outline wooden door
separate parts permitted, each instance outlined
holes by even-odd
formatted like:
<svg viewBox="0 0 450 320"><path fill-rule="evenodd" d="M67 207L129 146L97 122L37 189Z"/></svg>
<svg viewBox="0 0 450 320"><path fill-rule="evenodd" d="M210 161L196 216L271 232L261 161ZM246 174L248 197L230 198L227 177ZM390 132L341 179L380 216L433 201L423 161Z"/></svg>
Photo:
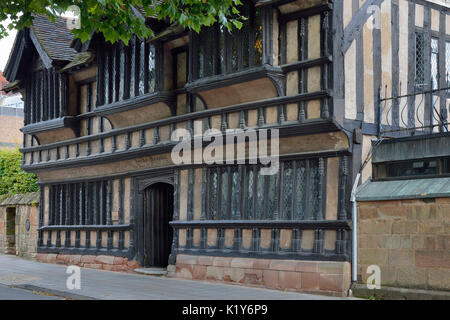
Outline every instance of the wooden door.
<svg viewBox="0 0 450 320"><path fill-rule="evenodd" d="M173 212L173 186L165 183L158 183L146 188L144 196L144 265L148 267L167 267L172 244L173 232L172 228L169 224L172 218Z"/></svg>

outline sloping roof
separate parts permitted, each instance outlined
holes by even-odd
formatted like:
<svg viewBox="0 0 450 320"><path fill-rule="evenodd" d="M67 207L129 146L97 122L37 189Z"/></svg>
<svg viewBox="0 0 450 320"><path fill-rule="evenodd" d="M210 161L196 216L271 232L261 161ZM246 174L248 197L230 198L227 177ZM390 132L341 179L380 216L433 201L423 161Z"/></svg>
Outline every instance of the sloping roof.
<svg viewBox="0 0 450 320"><path fill-rule="evenodd" d="M63 72L71 69L75 67L81 66L88 63L94 59L94 55L91 51L87 51L85 52L81 52L76 55L73 60L66 65L61 69L60 68L59 72Z"/></svg>
<svg viewBox="0 0 450 320"><path fill-rule="evenodd" d="M50 21L47 17L40 15L34 15L33 23L31 28L42 48L51 60L57 60L70 61L73 59L77 52L70 46L74 38L72 33L67 27L66 19L62 18L56 18L54 23Z"/></svg>
<svg viewBox="0 0 450 320"><path fill-rule="evenodd" d="M30 193L9 195L9 194L4 195L0 195L0 206L15 205L36 205L39 203L39 199L40 193L38 192L34 192Z"/></svg>
<svg viewBox="0 0 450 320"><path fill-rule="evenodd" d="M358 188L356 196L357 201L377 201L386 200L409 199L438 198L436 197L450 197L450 178L448 177L442 178L416 179L410 179L390 181L368 181L366 182Z"/></svg>

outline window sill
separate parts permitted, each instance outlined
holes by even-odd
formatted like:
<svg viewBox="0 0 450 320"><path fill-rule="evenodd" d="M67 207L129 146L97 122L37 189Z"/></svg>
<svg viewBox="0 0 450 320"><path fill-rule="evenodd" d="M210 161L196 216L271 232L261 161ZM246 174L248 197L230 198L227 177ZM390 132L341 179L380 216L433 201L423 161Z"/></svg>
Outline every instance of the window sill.
<svg viewBox="0 0 450 320"><path fill-rule="evenodd" d="M95 114L99 116L103 116L109 119L114 128L120 128L138 124L148 122L175 115L176 113L176 95L172 92L164 91L160 91L139 96L97 107L94 111ZM153 112L142 112L144 107L148 110Z"/></svg>
<svg viewBox="0 0 450 320"><path fill-rule="evenodd" d="M33 135L38 140L39 144L46 144L65 140L75 138L79 136L79 121L75 117L71 116L66 116L54 119L31 124L29 124L20 129L25 134Z"/></svg>

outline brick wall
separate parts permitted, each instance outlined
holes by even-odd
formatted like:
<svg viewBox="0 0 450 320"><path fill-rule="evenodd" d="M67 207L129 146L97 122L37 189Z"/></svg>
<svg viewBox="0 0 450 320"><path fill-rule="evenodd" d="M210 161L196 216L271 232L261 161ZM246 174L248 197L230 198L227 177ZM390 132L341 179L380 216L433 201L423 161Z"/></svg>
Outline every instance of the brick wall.
<svg viewBox="0 0 450 320"><path fill-rule="evenodd" d="M12 147L15 145L21 146L23 141L23 135L20 129L24 126L23 117L0 115L0 147L3 145L8 148Z"/></svg>
<svg viewBox="0 0 450 320"><path fill-rule="evenodd" d="M403 200L358 202L358 272L362 277L363 282L370 275L365 273L368 266L373 264L379 266L381 270L381 279L382 285L399 287L423 289L450 290L450 197L424 200Z"/></svg>

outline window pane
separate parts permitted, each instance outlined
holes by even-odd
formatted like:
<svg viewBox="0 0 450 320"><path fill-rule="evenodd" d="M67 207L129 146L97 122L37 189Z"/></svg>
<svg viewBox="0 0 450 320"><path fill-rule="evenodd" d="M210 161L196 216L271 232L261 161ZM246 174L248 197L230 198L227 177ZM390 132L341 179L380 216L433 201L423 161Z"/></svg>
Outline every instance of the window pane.
<svg viewBox="0 0 450 320"><path fill-rule="evenodd" d="M319 201L319 185L320 179L318 167L319 165L317 160L313 160L315 161L310 161L310 185L309 214L309 218L312 219L316 219L318 214L320 204Z"/></svg>
<svg viewBox="0 0 450 320"><path fill-rule="evenodd" d="M418 85L423 85L424 83L424 35L421 33L416 33L415 42L415 52L416 56L415 61L415 84Z"/></svg>
<svg viewBox="0 0 450 320"><path fill-rule="evenodd" d="M229 198L229 174L228 169L229 168L226 167L222 168L221 181L222 182L221 189L221 204L220 219L226 219L228 218Z"/></svg>
<svg viewBox="0 0 450 320"><path fill-rule="evenodd" d="M296 185L297 187L295 191L296 193L296 203L295 207L296 211L294 214L293 219L301 220L304 219L306 187L306 167L304 161L297 162L296 177Z"/></svg>
<svg viewBox="0 0 450 320"><path fill-rule="evenodd" d="M248 219L253 219L253 205L254 197L253 199L254 182L254 176L253 169L248 169L247 172L248 185L247 194L247 215Z"/></svg>
<svg viewBox="0 0 450 320"><path fill-rule="evenodd" d="M209 208L209 219L214 220L218 219L217 218L217 204L218 184L218 177L217 170L215 169L211 169L209 195L210 199Z"/></svg>
<svg viewBox="0 0 450 320"><path fill-rule="evenodd" d="M154 92L155 90L156 85L155 80L155 47L152 45L150 45L149 56L149 73L148 77L149 81L149 92Z"/></svg>
<svg viewBox="0 0 450 320"><path fill-rule="evenodd" d="M276 204L277 206L276 199L276 192L277 194L276 184L277 174L273 174L275 175L268 175L267 177L269 185L268 188L268 200L267 215L266 219L273 219L273 215L276 210Z"/></svg>
<svg viewBox="0 0 450 320"><path fill-rule="evenodd" d="M264 215L264 196L265 198L264 191L264 184L266 176L265 175L261 175L261 167L258 171L257 184L257 210L256 215L257 215L256 219L263 219Z"/></svg>
<svg viewBox="0 0 450 320"><path fill-rule="evenodd" d="M254 64L259 66L262 62L262 25L261 12L258 8L255 12L255 32L256 32L254 48Z"/></svg>
<svg viewBox="0 0 450 320"><path fill-rule="evenodd" d="M283 187L284 187L282 203L282 211L283 209L282 217L286 219L291 219L292 215L292 209L293 187L293 162L289 161L284 163L284 168Z"/></svg>
<svg viewBox="0 0 450 320"><path fill-rule="evenodd" d="M238 167L233 167L232 170L232 218L234 217L241 218L238 216L239 210L240 212L239 206L240 208L240 196L241 192L240 187L240 179Z"/></svg>
<svg viewBox="0 0 450 320"><path fill-rule="evenodd" d="M393 163L388 166L388 177L414 176L423 175L438 174L438 160L420 160L418 161L413 161L397 163Z"/></svg>
<svg viewBox="0 0 450 320"><path fill-rule="evenodd" d="M447 87L450 87L450 42L446 42L445 48L446 48L445 56L446 58L445 64L446 66L446 73L445 77L446 79Z"/></svg>
<svg viewBox="0 0 450 320"><path fill-rule="evenodd" d="M431 73L432 89L434 90L438 88L438 40L434 38L431 41Z"/></svg>

